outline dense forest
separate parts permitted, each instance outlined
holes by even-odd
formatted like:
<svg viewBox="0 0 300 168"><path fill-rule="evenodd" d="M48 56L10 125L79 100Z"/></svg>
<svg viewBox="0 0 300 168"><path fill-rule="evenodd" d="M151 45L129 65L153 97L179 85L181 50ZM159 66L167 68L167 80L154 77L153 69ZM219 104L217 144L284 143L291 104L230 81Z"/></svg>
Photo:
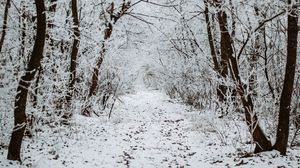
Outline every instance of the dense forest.
<svg viewBox="0 0 300 168"><path fill-rule="evenodd" d="M300 167L300 62L298 46L298 27L299 0L248 0L91 0L35 0L30 2L23 0L0 0L0 167L207 167Z"/></svg>

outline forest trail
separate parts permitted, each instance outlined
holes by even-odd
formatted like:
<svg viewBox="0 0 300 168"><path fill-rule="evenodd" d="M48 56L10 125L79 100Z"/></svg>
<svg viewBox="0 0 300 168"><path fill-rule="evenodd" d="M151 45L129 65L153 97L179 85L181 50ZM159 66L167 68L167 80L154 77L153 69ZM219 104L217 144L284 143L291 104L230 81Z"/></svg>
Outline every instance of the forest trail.
<svg viewBox="0 0 300 168"><path fill-rule="evenodd" d="M118 103L113 111L110 121L99 118L88 118L79 115L75 116L76 129L76 133L73 135L74 139L68 140L67 144L55 149L59 156L54 155L52 159L42 157L33 164L33 167L103 167L107 168L124 167L134 167L138 168L145 167L186 167L198 165L209 167L209 162L205 161L199 163L199 157L195 157L199 152L203 152L201 155L205 158L205 151L194 145L200 142L199 138L201 134L192 131L193 124L184 115L188 110L186 106L177 103L173 103L169 98L160 91L152 90L142 90L135 93L121 97L122 102Z"/></svg>
<svg viewBox="0 0 300 168"><path fill-rule="evenodd" d="M87 161L81 166L110 167L186 167L192 165L191 160L197 152L191 144L195 139L188 134L188 130L192 125L183 114L187 112L185 106L172 103L167 96L158 91L152 90L143 90L136 93L122 97L123 103L118 104L112 115L111 122L109 125L103 126L95 119L88 119L88 125L85 124L90 135L84 144L78 144L78 148L82 148L82 156L86 156ZM75 164L80 166L80 163Z"/></svg>
<svg viewBox="0 0 300 168"><path fill-rule="evenodd" d="M190 165L189 159L197 152L190 146L191 137L187 135L187 129L191 124L182 113L186 112L183 106L171 103L166 96L157 91L140 91L135 94L124 98L124 102L123 107L118 107L120 108L118 112L124 113L124 120L123 124L116 125L116 132L109 138L111 142L107 141L107 145L104 145L107 153L103 153L104 156L115 156L117 163L133 167L185 167ZM109 150L116 147L117 151ZM122 142L120 144L120 138Z"/></svg>
<svg viewBox="0 0 300 168"><path fill-rule="evenodd" d="M299 166L300 160L297 153L284 157L273 151L260 154L255 157L244 157L239 153L247 148L252 149L243 144L241 149L238 142L233 145L224 145L222 140L228 143L234 143L239 136L233 126L222 125L220 121L214 121L207 115L192 110L188 107L172 100L160 91L154 90L141 89L135 93L122 96L116 105L113 111L111 119L107 119L107 116L93 117L86 117L79 115L75 115L71 125L66 127L58 127L57 130L51 130L52 134L48 132L41 133L36 140L25 139L22 150L23 154L23 162L21 167L18 163L11 164L6 158L6 152L0 154L0 167L21 168L19 167L46 168L147 168L174 168L193 167L198 168L203 167L207 168L212 167L275 167L279 166L294 167L293 165Z"/></svg>

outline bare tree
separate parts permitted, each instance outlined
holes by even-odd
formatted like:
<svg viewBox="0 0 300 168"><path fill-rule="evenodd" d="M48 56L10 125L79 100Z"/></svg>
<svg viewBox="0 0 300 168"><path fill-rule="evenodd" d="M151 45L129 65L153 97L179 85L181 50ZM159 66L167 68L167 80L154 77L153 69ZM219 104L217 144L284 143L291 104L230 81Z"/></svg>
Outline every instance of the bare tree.
<svg viewBox="0 0 300 168"><path fill-rule="evenodd" d="M204 0L205 8L204 12L207 29L208 38L210 49L211 54L213 62L214 68L214 69L220 77L226 78L227 73L227 67L226 54L225 56L223 51L222 53L223 53L220 63L218 60L219 55L218 54L217 49L215 45L214 38L212 31L212 25L210 20L209 11L209 5L208 0ZM226 91L227 89L225 85L224 84L220 84L217 88L217 95L219 99L220 102L224 102L225 101ZM224 50L224 47L223 48Z"/></svg>
<svg viewBox="0 0 300 168"><path fill-rule="evenodd" d="M298 40L297 42L298 32L298 7L296 6L299 0L291 1L293 0L288 0L288 7L289 5L288 14L288 23L287 32L288 36L287 45L287 60L286 65L285 76L284 80L283 87L280 99L279 120L277 131L276 142L274 148L279 151L282 155L286 155L289 132L290 115L291 109L291 101L293 90L294 81L295 75L296 62L297 54L297 48Z"/></svg>
<svg viewBox="0 0 300 168"><path fill-rule="evenodd" d="M105 19L105 23L106 27L104 31L104 39L101 43L100 48L101 48L99 57L98 58L92 74L91 83L89 91L88 98L89 98L94 95L98 86L98 79L100 68L103 62L105 54L106 49L105 47L105 43L111 36L113 29L113 25L124 15L125 15L128 10L131 6L130 2L131 1L127 2L124 0L123 1L122 6L121 6L119 11L116 12L115 10L115 6L114 2L111 3L109 7L109 8L106 9L106 11L109 15L109 18L104 17ZM89 106L82 110L82 114L87 116L91 116Z"/></svg>
<svg viewBox="0 0 300 168"><path fill-rule="evenodd" d="M116 12L115 11L114 3L112 2L108 10L106 11L109 13L110 17L108 18L106 18L106 27L104 31L104 40L101 45L101 50L100 55L93 72L91 85L89 93L89 96L91 96L94 94L97 87L98 78L99 72L100 67L103 61L105 53L105 41L109 39L111 36L113 29L113 24L115 24L127 11L130 7L130 2L127 2L124 0L120 11Z"/></svg>
<svg viewBox="0 0 300 168"><path fill-rule="evenodd" d="M50 52L53 52L54 48L54 39L48 34L50 34L49 30L53 29L54 27L53 19L49 19L48 21L47 19L47 24L46 41L50 40L49 41L50 48ZM37 78L35 82L35 87L33 97L33 106L36 107L38 102L37 101L37 97L38 93L39 83L42 73L42 67L39 67L38 72ZM49 15L54 15L55 13L57 4L57 0L51 0L50 2L50 6L48 7ZM45 54L47 58L48 57L51 55L49 52Z"/></svg>
<svg viewBox="0 0 300 168"><path fill-rule="evenodd" d="M72 0L71 3L72 12L73 22L73 30L74 36L71 54L71 59L69 72L70 72L68 93L67 94L66 98L68 106L70 106L74 89L75 82L76 76L77 57L78 52L80 43L80 38L79 21L77 5L77 0Z"/></svg>
<svg viewBox="0 0 300 168"><path fill-rule="evenodd" d="M231 37L228 30L226 13L223 9L219 8L218 15L219 22L221 34L221 54L222 56L223 51L228 57L229 68L231 75L241 99L244 109L245 116L247 124L251 133L256 144L255 153L266 151L274 149L278 150L283 155L285 155L287 147L289 131L289 119L291 108L291 97L292 97L296 63L297 51L298 17L297 6L293 4L291 0L288 0L288 5L290 8L288 12L288 31L287 52L287 56L286 69L283 87L280 102L279 120L277 130L276 142L274 146L270 142L262 130L259 124L257 115L254 111L253 96L253 92L247 92L247 88L251 87L252 83L250 82L249 86L242 82L240 71L239 62L239 57L248 42L251 35L249 35L247 39L243 44L236 58L233 55L233 46ZM253 32L259 31L263 27L266 22L271 20L279 16L285 12L281 12L271 18L264 20ZM255 68L255 66L251 65L251 68ZM223 40L222 38L223 33Z"/></svg>
<svg viewBox="0 0 300 168"><path fill-rule="evenodd" d="M221 65L223 61L227 63L223 63L225 66L221 72L222 75L227 73L224 68L228 68L228 64L229 64L231 76L235 83L237 92L238 92L241 98L244 109L245 116L247 124L251 133L256 144L255 153L259 152L269 150L273 149L272 148L271 142L268 140L263 131L260 127L258 123L258 119L256 113L252 110L254 110L254 106L251 93L246 93L247 86L241 80L238 62L238 58L234 57L233 52L233 48L232 39L228 29L227 13L221 8L221 2L217 2L216 5L218 7L218 17L221 34L221 59Z"/></svg>
<svg viewBox="0 0 300 168"><path fill-rule="evenodd" d="M16 160L21 161L20 155L20 151L23 137L26 126L26 105L27 101L28 89L37 71L38 67L40 67L41 61L43 57L43 53L45 41L46 27L46 18L44 0L35 0L37 15L37 29L36 38L32 53L24 75L20 79L17 89L17 94L15 98L14 121L14 126L8 150L8 154L7 158L10 160Z"/></svg>

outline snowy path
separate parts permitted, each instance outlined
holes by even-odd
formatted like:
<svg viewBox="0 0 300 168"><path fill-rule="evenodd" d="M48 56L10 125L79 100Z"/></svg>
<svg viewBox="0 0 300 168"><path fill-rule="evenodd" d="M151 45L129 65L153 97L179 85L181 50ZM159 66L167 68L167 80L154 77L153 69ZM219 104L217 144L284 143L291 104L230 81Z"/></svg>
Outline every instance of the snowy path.
<svg viewBox="0 0 300 168"><path fill-rule="evenodd" d="M191 148L188 144L188 137L183 133L185 133L184 129L190 124L181 113L183 109L174 107L164 100L162 95L157 93L153 95L153 92L140 92L127 101L124 113L128 109L132 109L125 120L125 125L121 124L116 127L119 135L114 138L112 142L107 142L107 149L116 145L119 149L119 156L120 162L129 166L138 167L150 166L154 167L167 166L188 166L188 158L195 154L195 151L191 151ZM114 156L117 152L109 150L104 150L108 152L103 155L110 156ZM123 141L120 145L119 138Z"/></svg>
<svg viewBox="0 0 300 168"><path fill-rule="evenodd" d="M235 143L242 134L246 135L248 131L241 127L241 131L238 133L233 125L225 125L219 120L212 119L211 113L208 115L199 115L199 112L191 111L185 106L178 103L174 103L165 95L158 91L152 90L143 90L133 94L122 96L123 103L117 103L110 120L103 118L87 117L76 115L72 124L69 128L64 127L58 128L59 131L49 136L49 132L45 132L38 135L35 140L25 139L22 152L23 164L21 166L16 163L11 163L5 159L7 150L0 151L0 167L10 167L14 168L21 167L46 168L125 168L129 167L136 168L173 168L193 167L197 168L222 167L276 167L280 166L289 167L300 167L300 150L295 150L286 157L279 156L278 152L266 152L253 157L243 158L239 153L243 153L243 150L253 150L243 142L242 144ZM228 145L222 145L222 141L227 141Z"/></svg>
<svg viewBox="0 0 300 168"><path fill-rule="evenodd" d="M97 161L95 166L112 167L185 167L190 165L189 159L196 153L189 145L191 138L186 135L186 130L191 124L182 113L186 112L183 106L169 102L167 97L156 91L142 91L133 95L127 96L123 98L124 103L117 107L114 111L112 119L113 125L109 125L105 128L100 129L107 133L102 137L90 137L87 143L91 145L87 151L83 145L82 148L83 155L87 156L87 163L95 164L93 162ZM96 125L97 120L92 119L89 124L91 128ZM99 124L99 128L101 128L101 124Z"/></svg>

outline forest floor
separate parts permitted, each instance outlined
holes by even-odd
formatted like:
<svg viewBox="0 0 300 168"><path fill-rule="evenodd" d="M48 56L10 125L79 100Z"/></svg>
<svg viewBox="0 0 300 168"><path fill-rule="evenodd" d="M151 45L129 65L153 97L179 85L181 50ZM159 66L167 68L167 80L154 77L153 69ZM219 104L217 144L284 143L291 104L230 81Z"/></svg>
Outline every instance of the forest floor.
<svg viewBox="0 0 300 168"><path fill-rule="evenodd" d="M75 115L71 125L58 128L41 133L33 139L25 138L22 148L22 158L24 163L20 164L6 160L7 149L0 149L0 167L24 167L47 168L73 167L76 168L101 168L132 167L136 168L149 167L157 168L166 167L176 167L180 168L187 167L263 167L300 167L300 149L289 149L288 156L280 156L278 152L273 151L254 155L247 153L253 149L253 145L247 143L247 131L242 120L232 125L228 121L228 124L224 124L219 120L206 114L200 114L188 107L170 99L159 91L155 90L142 90L135 93L121 97L122 102L118 102L114 109L110 120L107 119Z"/></svg>

